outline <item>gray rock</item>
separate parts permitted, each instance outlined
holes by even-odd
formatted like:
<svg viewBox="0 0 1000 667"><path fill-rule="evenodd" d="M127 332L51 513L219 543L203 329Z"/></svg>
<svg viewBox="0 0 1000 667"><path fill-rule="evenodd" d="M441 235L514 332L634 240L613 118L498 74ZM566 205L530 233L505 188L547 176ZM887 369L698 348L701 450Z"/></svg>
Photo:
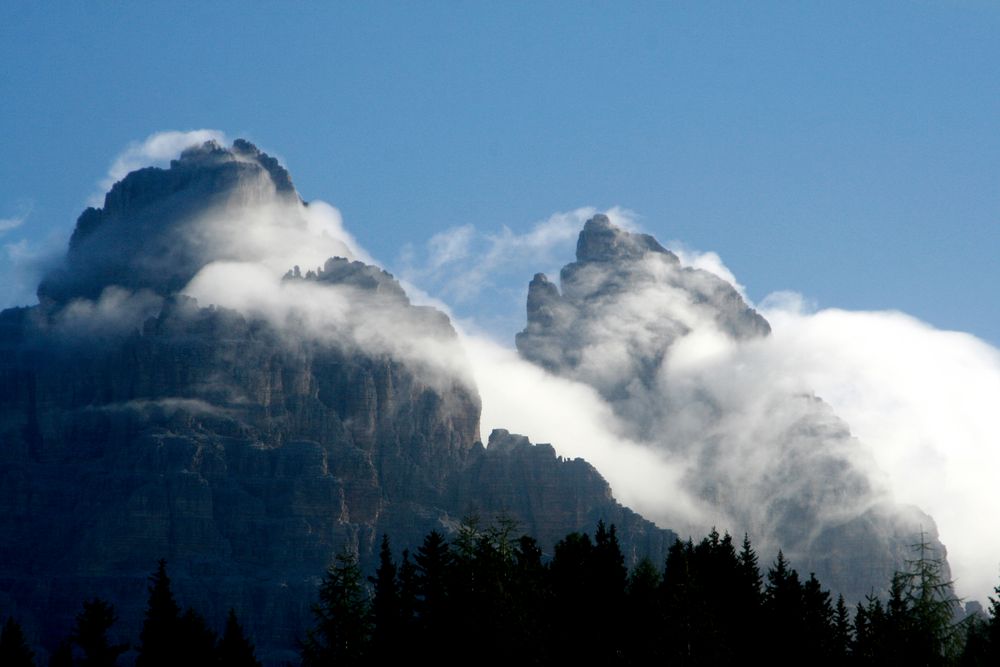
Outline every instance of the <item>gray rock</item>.
<svg viewBox="0 0 1000 667"><path fill-rule="evenodd" d="M570 531L592 530L598 519L616 523L626 552L661 559L673 536L616 503L602 477L584 461L561 461L549 447L497 433L487 449L479 442L480 398L466 376L432 376L392 346L363 346L350 334L373 316L406 326L384 334L428 340L452 359L463 354L448 317L432 308L412 306L397 281L379 268L337 257L305 276L296 268L285 277L319 289L350 290L353 319L319 335L227 309L203 305L176 292L213 256L187 241L186 233L202 209L236 197L297 198L285 171L247 142L237 141L230 150L211 143L185 151L169 168L136 171L112 188L102 210L90 209L81 216L65 261L39 288L42 304L0 313L0 604L48 648L68 633L83 600L99 595L116 605L122 638L136 640L147 599L147 577L165 557L177 598L220 625L230 605L236 609L267 665L295 658L295 641L312 623L310 607L323 572L342 548L354 549L371 572L382 533L390 534L395 549L416 548L430 529L452 530L470 512L489 518L504 513L538 536L544 549ZM77 298L96 298L110 289L150 295L116 328L83 331L66 325ZM271 186L245 193L247 181Z"/></svg>
<svg viewBox="0 0 1000 667"><path fill-rule="evenodd" d="M562 268L559 288L540 273L529 283L526 328L515 337L519 355L557 375L585 383L596 389L614 409L623 435L685 463L690 471L681 486L722 526L739 535L748 530L765 564L780 548L801 573L814 571L823 583L853 602L885 587L895 569L901 569L923 530L936 540L933 520L918 510L896 504L868 472L875 467L870 456L826 403L812 395L789 394L769 385L766 377L744 377L736 367L723 378L684 375L678 379L669 360L680 344L700 334L723 340L738 354L742 347L769 336L770 326L729 283L706 271L685 267L650 236L618 229L603 216L596 216L580 231L576 260ZM659 513L645 506L644 513L661 522L677 515L666 506ZM706 533L710 525L672 526L676 529Z"/></svg>

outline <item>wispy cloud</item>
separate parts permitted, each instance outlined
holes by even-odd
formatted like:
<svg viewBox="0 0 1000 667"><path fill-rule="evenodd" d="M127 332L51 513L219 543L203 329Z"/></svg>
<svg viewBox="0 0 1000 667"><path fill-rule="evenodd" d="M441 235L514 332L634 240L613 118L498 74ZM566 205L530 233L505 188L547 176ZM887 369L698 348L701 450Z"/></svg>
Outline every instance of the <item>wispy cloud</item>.
<svg viewBox="0 0 1000 667"><path fill-rule="evenodd" d="M585 221L601 211L593 207L582 207L571 211L558 213L536 222L525 232L519 233L506 226L496 230L483 230L469 224L455 227L436 234L421 246L408 245L404 247L393 268L402 279L436 299L448 303L463 317L475 311L480 329L501 332L500 338L511 339L519 323L528 282L535 272L557 273L560 265L575 252L576 239ZM617 225L629 229L637 228L635 213L620 207L614 207L604 212Z"/></svg>
<svg viewBox="0 0 1000 667"><path fill-rule="evenodd" d="M106 176L99 184L100 189L89 198L88 204L97 207L102 206L104 195L111 186L132 171L147 166L160 166L177 157L186 148L212 139L226 145L227 139L222 131L211 129L199 129L188 131L163 131L152 134L143 140L130 143L113 161Z"/></svg>

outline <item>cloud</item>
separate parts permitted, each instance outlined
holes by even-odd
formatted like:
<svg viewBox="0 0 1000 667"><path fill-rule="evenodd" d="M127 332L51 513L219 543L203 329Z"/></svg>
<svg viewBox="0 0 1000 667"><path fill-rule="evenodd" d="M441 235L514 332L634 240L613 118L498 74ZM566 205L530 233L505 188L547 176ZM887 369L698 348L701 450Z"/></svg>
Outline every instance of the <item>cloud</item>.
<svg viewBox="0 0 1000 667"><path fill-rule="evenodd" d="M747 301L746 288L737 281L735 276L732 272L723 262L718 254L712 251L702 252L688 247L682 242L674 240L669 242L666 247L677 256L683 266L704 270L713 274L732 285L743 298Z"/></svg>
<svg viewBox="0 0 1000 667"><path fill-rule="evenodd" d="M40 239L31 239L23 238L0 245L0 309L31 304L37 301L35 292L40 279L52 266L56 264L64 253L68 235L66 229L57 229Z"/></svg>
<svg viewBox="0 0 1000 667"><path fill-rule="evenodd" d="M586 458L608 480L615 492L616 499L649 517L656 517L661 525L679 528L693 524L710 525L717 516L712 507L686 492L681 482L689 471L687 462L668 453L655 451L622 435L625 429L609 405L588 385L552 375L519 357L516 352L484 337L466 332L462 336L483 403L481 432L485 434L498 427L529 435L534 442L550 442L561 456Z"/></svg>
<svg viewBox="0 0 1000 667"><path fill-rule="evenodd" d="M959 593L983 599L996 583L1000 565L1000 535L992 527L992 517L1000 515L1000 498L996 477L1000 467L1000 425L995 414L1000 396L1000 350L968 334L939 330L901 312L855 312L833 309L810 312L786 296L764 302L764 314L772 323L774 333L757 363L808 385L843 417L868 449L899 501L915 504L932 515L937 522L942 542L946 545Z"/></svg>
<svg viewBox="0 0 1000 667"><path fill-rule="evenodd" d="M0 235L2 235L21 226L27 218L27 214L8 218L0 218Z"/></svg>
<svg viewBox="0 0 1000 667"><path fill-rule="evenodd" d="M161 131L150 135L144 140L130 143L113 161L108 173L99 184L99 190L89 198L88 204L97 208L103 205L104 195L111 187L116 182L132 171L147 166L162 166L178 156L185 148L212 140L224 145L228 143L224 133L218 130L207 129L185 131Z"/></svg>
<svg viewBox="0 0 1000 667"><path fill-rule="evenodd" d="M525 233L518 233L506 226L494 231L482 231L471 225L455 227L434 235L421 247L410 245L404 248L396 262L396 269L401 279L420 288L437 300L449 303L460 317L475 316L483 330L493 330L502 340L510 340L522 323L518 314L522 310L528 281L535 271L558 273L558 268L566 256L574 253L577 236L584 222L601 211L593 207L582 207L571 211L556 213L534 224ZM622 207L614 207L604 212L616 224L627 229L636 229L636 214Z"/></svg>
<svg viewBox="0 0 1000 667"><path fill-rule="evenodd" d="M72 301L59 311L56 317L55 325L60 332L76 338L114 336L140 329L145 319L158 315L164 299L147 290L131 291L115 286L109 286L103 290L99 298L95 300L77 299Z"/></svg>

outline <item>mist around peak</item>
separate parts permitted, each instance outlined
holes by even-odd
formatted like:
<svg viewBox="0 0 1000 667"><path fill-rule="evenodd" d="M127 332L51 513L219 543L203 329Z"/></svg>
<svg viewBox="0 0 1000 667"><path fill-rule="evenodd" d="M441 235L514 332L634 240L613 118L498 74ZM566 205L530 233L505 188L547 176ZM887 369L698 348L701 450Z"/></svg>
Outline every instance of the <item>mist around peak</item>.
<svg viewBox="0 0 1000 667"><path fill-rule="evenodd" d="M1000 543L974 519L1000 510L989 472L1000 467L992 405L1000 394L1000 352L968 334L941 331L901 314L809 309L793 292L753 304L719 256L628 234L640 229L635 214L620 208L606 210L607 226L593 207L553 215L523 234L462 226L429 239L426 248L407 247L395 263L400 282L383 273L345 228L337 209L322 202L302 203L276 161L245 144L228 148L202 141L167 167L135 170L108 194L104 206L84 212L65 260L47 274L38 291L52 328L79 336L127 335L178 293L262 319L287 334L405 358L442 382L474 385L483 399L481 433L503 427L553 445L560 455L585 457L607 478L618 498L663 525L700 534L712 526L750 529L766 554L769 533L790 522L806 526L796 538L805 550L825 548L827 536L859 517L873 531L895 513L909 525L938 525L961 593L982 599L995 583ZM538 272L527 293L529 320L517 344L531 361L515 355L502 332L512 322L523 321L526 279ZM411 302L459 305L455 340L443 315L399 300L400 289ZM566 266L589 220L613 243L584 245L582 257ZM143 218L150 188L182 181L186 187L160 189L161 214ZM471 304L490 302L493 315L469 315ZM215 194L195 198L200 186ZM505 282L517 275L520 289Z"/></svg>

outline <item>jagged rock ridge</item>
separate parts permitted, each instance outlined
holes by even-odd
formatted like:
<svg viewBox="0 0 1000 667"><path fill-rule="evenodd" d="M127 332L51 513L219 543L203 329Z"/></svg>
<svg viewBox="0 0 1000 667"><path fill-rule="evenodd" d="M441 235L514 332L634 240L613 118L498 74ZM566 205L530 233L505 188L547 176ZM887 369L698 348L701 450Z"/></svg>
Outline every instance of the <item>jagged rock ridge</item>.
<svg viewBox="0 0 1000 667"><path fill-rule="evenodd" d="M475 388L462 373L431 375L392 345L368 345L363 320L376 314L392 321L411 349L425 340L449 360L463 356L454 331L442 312L413 306L390 274L359 262L333 257L316 271L291 270L284 280L289 289L308 288L311 295L340 294L352 321L317 328L198 302L180 293L192 278L220 256L217 245L198 243L205 218L218 210L302 206L287 174L273 159L239 140L229 149L210 143L187 150L168 168L135 171L111 189L102 209L87 209L80 218L65 260L39 286L40 305L0 312L0 536L0 610L17 616L45 647L65 635L82 600L98 594L114 603L122 619L142 619L147 577L160 557L167 559L178 598L216 620L234 605L269 665L295 658L294 641L311 622L309 606L319 578L340 548L354 548L370 566L382 532L390 534L397 549L416 546L429 528L452 529L466 513L509 513L548 546L572 530L591 530L599 517L614 523L629 554L661 556L673 537L615 502L605 481L585 461L562 461L550 448L498 430L485 448L479 441L480 402ZM122 627L126 636L138 636L138 627Z"/></svg>
<svg viewBox="0 0 1000 667"><path fill-rule="evenodd" d="M520 356L554 373L593 386L615 410L622 434L687 467L682 490L696 500L704 516L699 521L678 518L669 508L641 508L646 515L679 529L705 531L714 523L738 534L748 530L764 557L771 558L780 547L801 572L815 572L822 582L855 601L882 587L911 554L907 551L925 529L937 538L932 519L915 508L899 506L869 472L876 465L848 428L821 399L807 393L788 393L762 376L747 376L739 360L768 338L771 327L728 282L706 271L687 267L649 235L625 232L600 214L587 222L579 236L575 261L561 269L559 286L537 273L528 287L526 328L515 337ZM685 361L725 350L716 366Z"/></svg>

